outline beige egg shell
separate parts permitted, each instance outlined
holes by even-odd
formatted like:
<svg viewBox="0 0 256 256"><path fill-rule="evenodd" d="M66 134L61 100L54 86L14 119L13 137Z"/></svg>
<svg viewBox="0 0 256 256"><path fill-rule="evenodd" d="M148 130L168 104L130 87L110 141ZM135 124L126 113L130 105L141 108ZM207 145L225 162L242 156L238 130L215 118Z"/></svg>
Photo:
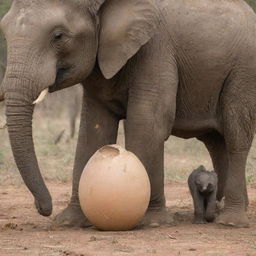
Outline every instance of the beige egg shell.
<svg viewBox="0 0 256 256"><path fill-rule="evenodd" d="M85 215L94 226L101 230L113 231L124 230L129 230L136 227L145 214L150 200L150 182L146 171L142 163L134 154L117 145L108 145L98 150L91 158L86 165L81 177L79 187L79 198L81 207Z"/></svg>

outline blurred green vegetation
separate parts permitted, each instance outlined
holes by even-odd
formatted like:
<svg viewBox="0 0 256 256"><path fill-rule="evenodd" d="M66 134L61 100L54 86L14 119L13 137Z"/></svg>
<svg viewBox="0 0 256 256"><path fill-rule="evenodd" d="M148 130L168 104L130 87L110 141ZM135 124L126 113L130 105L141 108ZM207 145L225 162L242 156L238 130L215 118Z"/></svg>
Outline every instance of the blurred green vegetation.
<svg viewBox="0 0 256 256"><path fill-rule="evenodd" d="M0 0L0 17L4 17L3 16L7 11L9 8L11 4L12 0Z"/></svg>
<svg viewBox="0 0 256 256"><path fill-rule="evenodd" d="M255 12L256 10L256 0L246 0L246 2L250 5L251 5Z"/></svg>

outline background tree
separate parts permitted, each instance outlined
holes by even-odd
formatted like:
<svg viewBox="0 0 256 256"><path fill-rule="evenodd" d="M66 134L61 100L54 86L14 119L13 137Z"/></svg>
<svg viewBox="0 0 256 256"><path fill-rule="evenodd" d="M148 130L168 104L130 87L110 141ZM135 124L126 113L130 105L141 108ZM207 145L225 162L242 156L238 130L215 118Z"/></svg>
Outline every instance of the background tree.
<svg viewBox="0 0 256 256"><path fill-rule="evenodd" d="M4 68L6 64L6 43L3 35L0 31L0 84L4 74ZM0 19L2 18L9 8L11 4L12 0L0 0Z"/></svg>

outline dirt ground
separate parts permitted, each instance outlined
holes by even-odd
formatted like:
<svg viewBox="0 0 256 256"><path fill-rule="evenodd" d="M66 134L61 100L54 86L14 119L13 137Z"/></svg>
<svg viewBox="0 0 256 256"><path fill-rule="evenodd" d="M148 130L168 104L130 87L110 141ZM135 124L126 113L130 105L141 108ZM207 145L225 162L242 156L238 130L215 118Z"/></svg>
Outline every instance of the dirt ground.
<svg viewBox="0 0 256 256"><path fill-rule="evenodd" d="M52 225L52 217L46 218L38 215L32 203L32 196L24 186L3 186L0 190L0 196L1 200L0 209L0 255L8 256L29 255L35 256L40 255L45 256L49 255L78 256L134 255L147 256L153 255L166 256L187 255L206 256L210 255L219 256L251 256L256 255L256 189L249 189L250 204L249 213L251 227L244 229L236 229L219 226L215 224L199 225L193 225L191 222L193 216L192 207L192 202L186 183L173 183L166 185L166 192L167 204L170 210L175 215L176 225L170 227L150 228L138 229L127 232L101 232L93 228L85 229L63 229L53 230ZM71 186L70 182L66 184L60 183L47 182L53 197L54 211L53 217L67 205Z"/></svg>
<svg viewBox="0 0 256 256"><path fill-rule="evenodd" d="M85 229L63 229L53 230L52 225L54 216L67 206L70 197L71 187L72 168L75 154L76 139L56 145L54 143L56 136L65 124L65 119L48 117L39 111L34 119L34 134L36 150L42 173L53 198L54 214L49 218L41 217L34 208L32 196L23 183L12 156L7 130L0 130L1 145L0 150L0 256L18 256L22 255L37 256L120 256L124 255L141 256L256 256L256 139L255 139L247 164L246 178L249 189L250 203L249 214L251 227L247 229L236 229L219 226L215 224L199 225L192 225L193 213L192 200L186 182L188 176L192 170L201 164L205 165L207 169L212 170L212 165L208 153L202 144L195 140L183 140L173 137L166 142L165 151L165 164L166 196L168 208L175 217L176 226L167 227L138 229L127 232L101 232L93 228ZM124 139L121 131L119 144L124 145Z"/></svg>

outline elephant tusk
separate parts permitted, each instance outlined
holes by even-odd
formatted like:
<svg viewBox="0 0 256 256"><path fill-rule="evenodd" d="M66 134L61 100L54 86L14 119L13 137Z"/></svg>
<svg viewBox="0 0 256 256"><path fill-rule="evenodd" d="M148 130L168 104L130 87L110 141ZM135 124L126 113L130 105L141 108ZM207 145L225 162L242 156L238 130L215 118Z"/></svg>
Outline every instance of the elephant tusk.
<svg viewBox="0 0 256 256"><path fill-rule="evenodd" d="M48 93L49 92L49 88L44 89L42 92L41 92L39 96L33 103L34 105L39 103L43 101Z"/></svg>
<svg viewBox="0 0 256 256"><path fill-rule="evenodd" d="M2 130L6 128L7 127L7 123L6 122L2 122L4 123L0 124L0 130Z"/></svg>

